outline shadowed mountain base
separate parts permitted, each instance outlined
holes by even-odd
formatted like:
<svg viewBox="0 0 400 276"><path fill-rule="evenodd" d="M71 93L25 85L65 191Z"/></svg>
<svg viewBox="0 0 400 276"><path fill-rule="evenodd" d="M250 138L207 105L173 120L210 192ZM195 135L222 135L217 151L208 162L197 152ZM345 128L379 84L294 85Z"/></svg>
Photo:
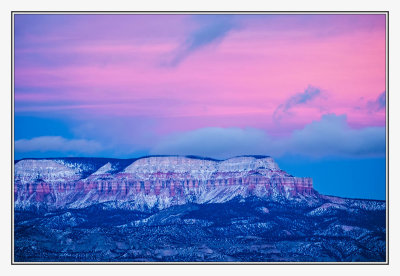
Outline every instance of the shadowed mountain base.
<svg viewBox="0 0 400 276"><path fill-rule="evenodd" d="M189 204L174 206L166 209L145 212L116 209L107 203L95 205L82 209L72 209L43 214L24 212L15 212L15 261L20 262L384 262L386 254L385 231L385 203L381 201L349 200L322 196L310 206L304 201L290 201L281 202L267 201L254 197L244 198L236 198L228 202L216 204Z"/></svg>

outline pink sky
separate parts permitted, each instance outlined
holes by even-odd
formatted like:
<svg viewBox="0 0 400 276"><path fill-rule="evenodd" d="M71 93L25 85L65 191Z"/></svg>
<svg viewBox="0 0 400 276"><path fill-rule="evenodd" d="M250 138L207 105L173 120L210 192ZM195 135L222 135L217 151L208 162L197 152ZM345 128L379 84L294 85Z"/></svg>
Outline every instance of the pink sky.
<svg viewBox="0 0 400 276"><path fill-rule="evenodd" d="M61 116L75 118L83 115L90 117L146 117L158 122L157 133L192 130L204 127L252 127L264 129L273 134L286 133L301 128L325 114L345 114L350 125L355 128L366 126L385 126L385 109L373 108L375 102L385 89L385 15L317 15L201 16L180 15L80 16L74 16L16 15L15 97L17 114L50 114L54 117ZM275 111L296 95L304 94L308 86L317 89L321 92L304 102L292 105L277 121L274 117Z"/></svg>

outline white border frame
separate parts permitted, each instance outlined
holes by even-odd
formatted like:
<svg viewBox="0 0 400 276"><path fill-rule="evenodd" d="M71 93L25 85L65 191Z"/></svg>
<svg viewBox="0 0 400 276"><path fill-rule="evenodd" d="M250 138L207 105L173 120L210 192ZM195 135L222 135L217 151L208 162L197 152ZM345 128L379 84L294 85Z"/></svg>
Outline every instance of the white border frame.
<svg viewBox="0 0 400 276"><path fill-rule="evenodd" d="M389 11L272 11L268 12L258 11L12 11L11 14L11 113L11 172L11 264L14 265L105 265L174 265L196 265L200 264L215 265L274 265L389 265ZM14 92L14 55L15 57L14 48L15 44L14 37L14 15L18 14L283 14L281 15L294 14L382 14L386 15L386 30L385 43L386 47L385 54L386 60L385 64L386 88L386 116L385 120L386 124L386 220L386 262L15 262L14 259Z"/></svg>

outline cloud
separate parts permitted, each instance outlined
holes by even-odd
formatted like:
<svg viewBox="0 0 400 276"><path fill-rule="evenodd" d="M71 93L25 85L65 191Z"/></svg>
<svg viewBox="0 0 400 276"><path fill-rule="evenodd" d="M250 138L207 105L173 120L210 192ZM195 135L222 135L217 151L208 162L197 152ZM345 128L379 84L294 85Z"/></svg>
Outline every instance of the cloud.
<svg viewBox="0 0 400 276"><path fill-rule="evenodd" d="M53 151L57 152L92 153L99 152L102 148L101 144L97 142L92 140L78 139L66 139L60 136L41 136L30 139L22 139L15 141L15 150L18 152L32 152L36 151L43 152L49 152Z"/></svg>
<svg viewBox="0 0 400 276"><path fill-rule="evenodd" d="M274 112L273 117L277 120L281 119L284 115L289 113L292 108L299 105L303 105L310 102L322 94L321 90L317 88L310 85L304 90L305 91L296 94L287 99L286 102L278 106L278 107Z"/></svg>
<svg viewBox="0 0 400 276"><path fill-rule="evenodd" d="M376 99L367 103L367 108L371 111L376 111L385 110L386 106L386 91L383 91Z"/></svg>
<svg viewBox="0 0 400 276"><path fill-rule="evenodd" d="M155 144L159 136L155 131L157 124L155 120L147 117L100 117L98 118L87 118L75 121L71 124L72 126L71 130L74 136L89 140L95 140L99 142L103 145L107 145L103 154L110 154L116 157L120 156L129 157L136 152L141 151L147 151L151 146Z"/></svg>
<svg viewBox="0 0 400 276"><path fill-rule="evenodd" d="M230 31L236 27L232 20L232 17L217 15L219 16L211 15L200 15L196 17L202 26L191 33L181 46L175 51L174 56L166 65L169 66L177 66L191 54L196 51L200 50L206 46L211 44L220 42Z"/></svg>
<svg viewBox="0 0 400 276"><path fill-rule="evenodd" d="M258 129L250 128L243 129L239 128L223 128L211 127L209 128L203 128L192 131L173 134L167 137L153 148L151 151L152 154L167 154L190 155L195 155L221 158L244 154L255 154L259 153L259 145L268 139L264 131Z"/></svg>
<svg viewBox="0 0 400 276"><path fill-rule="evenodd" d="M250 128L243 129L239 128L203 128L188 132L176 133L167 137L155 146L151 151L152 154L164 154L197 155L218 158L227 158L232 156L254 154L269 155L275 157L286 155L298 155L319 158L331 156L352 157L372 157L385 155L385 127L369 127L358 129L353 129L348 126L345 115L328 114L323 116L319 121L315 121L307 125L302 129L293 132L291 136L283 138L269 136L266 131L260 129Z"/></svg>
<svg viewBox="0 0 400 276"><path fill-rule="evenodd" d="M288 142L288 147L292 153L316 157L323 156L344 156L355 157L378 156L384 156L386 147L385 131L385 127L368 127L357 129L353 129L347 124L346 115L327 114L323 116L320 121L315 121L307 125L301 130L294 131Z"/></svg>

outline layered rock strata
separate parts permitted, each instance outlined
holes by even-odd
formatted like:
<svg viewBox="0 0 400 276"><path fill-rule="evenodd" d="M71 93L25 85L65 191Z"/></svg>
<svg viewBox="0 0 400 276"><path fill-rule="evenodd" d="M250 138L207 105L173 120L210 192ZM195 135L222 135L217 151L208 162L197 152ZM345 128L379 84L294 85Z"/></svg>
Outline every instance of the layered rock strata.
<svg viewBox="0 0 400 276"><path fill-rule="evenodd" d="M317 192L313 189L312 178L293 177L281 169L271 157L263 156L246 156L236 157L225 160L217 160L205 158L176 156L151 156L143 158L129 160L84 158L80 159L26 159L16 162L14 173L14 200L16 209L44 208L48 209L71 208L83 208L96 203L109 202L121 208L144 210L154 208L161 209L190 202L199 203L221 203L238 196L244 197L253 196L272 199L283 198L289 199L299 197L315 196Z"/></svg>

